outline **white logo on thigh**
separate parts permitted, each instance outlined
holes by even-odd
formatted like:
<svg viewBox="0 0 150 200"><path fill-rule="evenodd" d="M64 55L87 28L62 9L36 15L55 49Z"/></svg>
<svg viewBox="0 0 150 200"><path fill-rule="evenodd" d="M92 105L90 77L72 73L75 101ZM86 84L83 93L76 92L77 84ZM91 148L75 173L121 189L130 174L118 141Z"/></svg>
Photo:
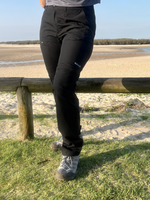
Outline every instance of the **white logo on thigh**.
<svg viewBox="0 0 150 200"><path fill-rule="evenodd" d="M81 68L81 66L79 64L75 62L74 64Z"/></svg>

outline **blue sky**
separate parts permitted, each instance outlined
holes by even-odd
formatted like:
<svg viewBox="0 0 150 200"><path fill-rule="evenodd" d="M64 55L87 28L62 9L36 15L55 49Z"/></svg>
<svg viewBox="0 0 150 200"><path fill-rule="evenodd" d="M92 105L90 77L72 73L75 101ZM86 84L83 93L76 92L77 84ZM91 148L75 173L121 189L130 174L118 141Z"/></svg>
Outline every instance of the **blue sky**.
<svg viewBox="0 0 150 200"><path fill-rule="evenodd" d="M150 0L101 0L101 4L96 4L95 9L97 27L95 39L102 39L109 38L107 39L124 38L150 38L150 10L149 12L150 4ZM17 0L0 0L0 42L5 41L31 40L39 40L39 31L40 25L43 9L40 5L39 0L21 0L23 1Z"/></svg>

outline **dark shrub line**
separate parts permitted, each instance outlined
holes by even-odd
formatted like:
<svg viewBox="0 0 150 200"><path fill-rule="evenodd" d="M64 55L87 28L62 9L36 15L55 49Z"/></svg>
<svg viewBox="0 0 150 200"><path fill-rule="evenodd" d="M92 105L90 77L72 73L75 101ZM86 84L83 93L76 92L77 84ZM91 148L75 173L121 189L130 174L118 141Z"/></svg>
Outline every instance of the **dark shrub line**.
<svg viewBox="0 0 150 200"><path fill-rule="evenodd" d="M95 39L94 42L95 45L125 45L140 44L150 44L150 39L132 39L122 38L120 39Z"/></svg>
<svg viewBox="0 0 150 200"><path fill-rule="evenodd" d="M119 39L95 39L94 41L94 45L125 45L140 44L150 44L150 39L135 39L121 38ZM0 44L17 44L21 45L34 44L38 44L41 42L38 40L27 40L25 41L12 41L4 42L0 42Z"/></svg>

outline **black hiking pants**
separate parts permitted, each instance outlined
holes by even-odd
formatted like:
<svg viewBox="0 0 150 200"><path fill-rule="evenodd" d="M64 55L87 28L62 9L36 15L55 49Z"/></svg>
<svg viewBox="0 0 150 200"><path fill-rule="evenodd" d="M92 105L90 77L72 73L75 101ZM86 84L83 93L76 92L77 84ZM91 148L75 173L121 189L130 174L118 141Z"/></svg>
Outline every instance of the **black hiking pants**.
<svg viewBox="0 0 150 200"><path fill-rule="evenodd" d="M40 41L41 49L46 67L48 73L53 86L53 92L56 104L58 128L62 135L63 141L62 154L68 156L74 156L79 155L82 148L83 143L83 139L79 137L81 128L80 123L79 102L75 93L76 83L79 78L81 71L90 57L92 52L93 46L93 42L95 34L95 15L93 6L81 7L68 7L50 6L46 6L43 14L40 32Z"/></svg>

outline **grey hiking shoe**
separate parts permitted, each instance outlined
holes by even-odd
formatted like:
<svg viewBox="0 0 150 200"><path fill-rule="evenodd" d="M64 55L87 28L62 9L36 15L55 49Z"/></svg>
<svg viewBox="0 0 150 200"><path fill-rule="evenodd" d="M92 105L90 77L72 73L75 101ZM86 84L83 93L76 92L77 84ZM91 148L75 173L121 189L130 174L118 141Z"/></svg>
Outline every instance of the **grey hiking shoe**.
<svg viewBox="0 0 150 200"><path fill-rule="evenodd" d="M54 150L56 151L61 150L62 145L63 143L63 141L62 136L58 141L51 143L50 147Z"/></svg>
<svg viewBox="0 0 150 200"><path fill-rule="evenodd" d="M62 158L60 164L60 165L56 174L56 179L59 180L67 180L65 181L73 180L75 177L77 173L77 169L79 161L79 155L77 156L62 156Z"/></svg>
<svg viewBox="0 0 150 200"><path fill-rule="evenodd" d="M63 146L63 141L62 137L57 141L53 142L50 146L52 149L56 151L61 150L62 144ZM83 138L81 134L79 135L81 139L82 138Z"/></svg>

